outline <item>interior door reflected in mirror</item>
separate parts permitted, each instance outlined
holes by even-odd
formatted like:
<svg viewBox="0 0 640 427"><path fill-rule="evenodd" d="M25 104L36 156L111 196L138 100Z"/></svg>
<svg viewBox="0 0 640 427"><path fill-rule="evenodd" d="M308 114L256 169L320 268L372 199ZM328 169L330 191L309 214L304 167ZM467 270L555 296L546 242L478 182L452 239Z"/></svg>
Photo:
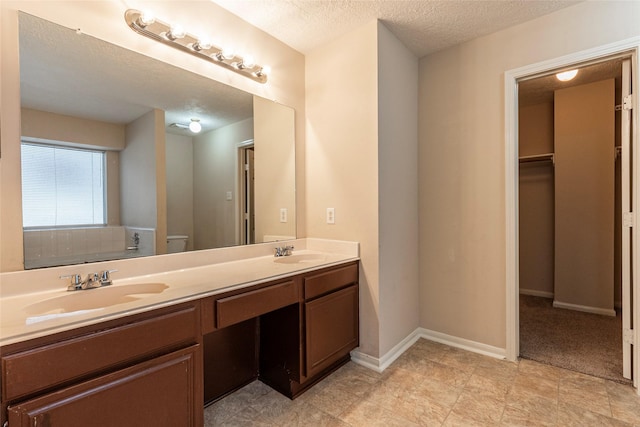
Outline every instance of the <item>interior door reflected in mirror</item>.
<svg viewBox="0 0 640 427"><path fill-rule="evenodd" d="M77 167L66 161L56 163L60 155L23 155L23 161L39 161L36 175L23 174L23 195L29 182L31 194L23 198L23 218L32 218L39 210L50 214L45 218L23 223L25 269L159 254L185 250L199 250L296 238L294 112L292 108L264 99L146 56L21 12L19 18L22 143L25 148L46 148L43 152L87 153L97 159L95 164L80 160ZM189 128L195 122L202 128L196 133ZM91 212L91 217L70 214Z"/></svg>

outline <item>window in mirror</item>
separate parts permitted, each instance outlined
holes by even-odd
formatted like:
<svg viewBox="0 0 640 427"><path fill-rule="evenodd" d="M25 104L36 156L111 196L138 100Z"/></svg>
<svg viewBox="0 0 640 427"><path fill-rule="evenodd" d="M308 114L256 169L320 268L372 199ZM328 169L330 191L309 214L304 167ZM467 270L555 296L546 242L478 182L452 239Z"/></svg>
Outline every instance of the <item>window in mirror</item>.
<svg viewBox="0 0 640 427"><path fill-rule="evenodd" d="M105 193L105 151L98 151L32 143L23 141L21 148L22 166L23 227L47 227L89 225L105 225L106 198Z"/></svg>

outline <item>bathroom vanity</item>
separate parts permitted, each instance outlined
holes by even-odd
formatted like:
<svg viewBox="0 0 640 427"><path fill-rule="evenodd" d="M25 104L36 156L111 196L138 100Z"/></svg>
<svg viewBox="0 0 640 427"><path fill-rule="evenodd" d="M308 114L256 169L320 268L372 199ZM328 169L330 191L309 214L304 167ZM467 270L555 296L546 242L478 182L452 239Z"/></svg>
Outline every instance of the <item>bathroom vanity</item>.
<svg viewBox="0 0 640 427"><path fill-rule="evenodd" d="M316 262L312 255L294 254L286 267L275 267L289 272L281 274L202 292L202 284L190 289L191 297L182 284L180 293L170 293L172 278L188 275L191 280L198 282L193 272L178 272L158 277L146 276L145 280L165 280L169 288L164 301L156 295L153 303L140 310L133 309L81 326L73 326L54 333L39 333L37 337L8 343L1 347L1 419L10 426L142 426L201 426L203 422L203 403L212 402L255 380L260 380L290 398L294 398L350 359L349 352L358 345L358 261L352 257ZM255 265L255 272L275 260L264 257L234 263L236 268L245 269ZM200 278L209 276L211 272L203 267L196 272ZM112 288L130 285L115 283ZM102 290L77 291L89 293Z"/></svg>
<svg viewBox="0 0 640 427"><path fill-rule="evenodd" d="M358 345L358 268L355 262L343 266L324 269L265 284L248 291L235 291L202 300L202 323L204 360L204 396L205 402L212 402L257 378L292 399L349 359L349 352Z"/></svg>

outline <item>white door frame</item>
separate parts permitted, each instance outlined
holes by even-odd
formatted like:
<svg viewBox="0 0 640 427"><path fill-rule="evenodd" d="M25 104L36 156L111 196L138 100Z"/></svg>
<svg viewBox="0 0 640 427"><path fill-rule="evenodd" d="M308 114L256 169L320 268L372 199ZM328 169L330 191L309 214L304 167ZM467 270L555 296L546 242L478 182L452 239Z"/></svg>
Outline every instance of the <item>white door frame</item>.
<svg viewBox="0 0 640 427"><path fill-rule="evenodd" d="M245 232L243 232L244 222L242 215L244 206L243 195L243 190L244 158L243 154L246 149L254 146L254 139L251 139L236 143L235 176L236 176L235 183L235 195L236 199L235 208L235 224L236 244L242 246Z"/></svg>
<svg viewBox="0 0 640 427"><path fill-rule="evenodd" d="M505 71L505 172L506 278L506 358L514 362L519 357L519 312L518 303L519 299L518 220L518 179L519 175L518 148L518 103L517 82L528 77L542 74L562 68L566 68L619 54L632 53L632 84L634 95L633 100L632 121L634 122L632 138L632 166L633 198L632 211L638 213L640 193L638 186L640 175L638 168L638 139L640 119L638 104L640 81L638 74L640 67L640 36L629 39L511 70ZM639 274L637 269L640 265L637 241L640 234L637 226L632 229L632 243L633 296L633 318L638 322L640 311L640 295L638 283ZM638 382L640 358L638 348L640 344L640 327L636 327L633 334L635 341L633 360L634 372L634 386L638 388Z"/></svg>

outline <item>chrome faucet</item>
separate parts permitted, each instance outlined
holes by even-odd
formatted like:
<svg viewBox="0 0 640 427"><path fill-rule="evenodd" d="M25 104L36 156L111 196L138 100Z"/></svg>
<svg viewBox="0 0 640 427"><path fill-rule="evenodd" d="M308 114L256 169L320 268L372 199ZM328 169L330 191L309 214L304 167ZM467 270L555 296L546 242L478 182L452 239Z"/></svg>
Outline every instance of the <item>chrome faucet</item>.
<svg viewBox="0 0 640 427"><path fill-rule="evenodd" d="M68 278L70 279L70 283L66 290L70 291L81 290L84 283L82 279L80 274L73 274L71 275L65 275L58 277L61 279Z"/></svg>
<svg viewBox="0 0 640 427"><path fill-rule="evenodd" d="M88 273L85 283L85 287L81 289L91 289L96 288L101 286L100 277L98 273L90 273L89 275Z"/></svg>
<svg viewBox="0 0 640 427"><path fill-rule="evenodd" d="M126 250L131 251L137 251L139 248L140 240L140 236L138 232L135 232L131 238L132 242L133 242L133 246L128 246L126 249Z"/></svg>
<svg viewBox="0 0 640 427"><path fill-rule="evenodd" d="M277 257L285 256L289 256L291 255L294 248L294 246L290 245L292 246L277 247L275 248L275 252L274 256Z"/></svg>
<svg viewBox="0 0 640 427"><path fill-rule="evenodd" d="M67 288L68 291L74 291L90 289L111 285L112 281L109 274L118 270L106 270L99 273L92 273L88 274L86 279L83 281L80 274L63 275L59 278L70 278L70 283Z"/></svg>

